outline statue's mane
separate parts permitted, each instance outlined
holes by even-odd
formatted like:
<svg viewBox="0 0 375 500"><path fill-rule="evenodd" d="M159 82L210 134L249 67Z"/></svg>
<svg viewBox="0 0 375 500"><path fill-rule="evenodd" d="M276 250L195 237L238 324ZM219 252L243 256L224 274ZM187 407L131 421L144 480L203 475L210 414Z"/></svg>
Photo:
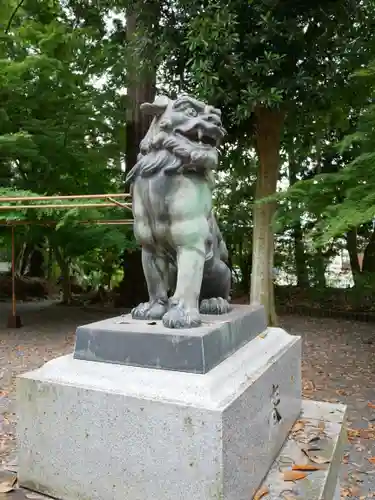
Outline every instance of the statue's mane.
<svg viewBox="0 0 375 500"><path fill-rule="evenodd" d="M198 163L194 164L191 159L192 153L201 151L204 160L210 152L206 148L187 140L183 140L173 132L169 134L162 132L152 140L152 144L141 145L141 152L138 156L137 162L127 175L126 182L132 183L138 177L149 177L162 171L167 175L176 175L180 173L194 172L199 173L211 180L210 168L202 164Z"/></svg>

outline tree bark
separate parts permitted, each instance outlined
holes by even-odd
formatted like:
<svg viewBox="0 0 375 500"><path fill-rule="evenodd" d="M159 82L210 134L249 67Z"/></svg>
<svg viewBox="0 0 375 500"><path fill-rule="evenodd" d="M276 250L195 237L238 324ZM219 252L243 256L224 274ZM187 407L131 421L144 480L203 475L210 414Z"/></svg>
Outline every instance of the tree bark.
<svg viewBox="0 0 375 500"><path fill-rule="evenodd" d="M297 221L294 226L293 230L294 244L294 249L296 270L297 286L301 288L309 288L309 279L307 267L306 262L306 256L304 246L303 233L300 221Z"/></svg>
<svg viewBox="0 0 375 500"><path fill-rule="evenodd" d="M316 253L314 256L314 284L316 288L322 289L326 287L325 270L326 266L325 263L325 259L323 253L321 249L317 249Z"/></svg>
<svg viewBox="0 0 375 500"><path fill-rule="evenodd" d="M362 273L374 273L375 271L375 230L373 230L369 241L364 252L362 268Z"/></svg>
<svg viewBox="0 0 375 500"><path fill-rule="evenodd" d="M156 68L148 65L134 57L128 69L128 79L127 94L129 98L129 105L127 110L126 133L126 170L129 171L136 163L139 150L139 145L146 133L151 122L151 118L141 113L140 106L143 102L153 102L156 91ZM141 12L141 7L136 3L134 9L127 14L127 39L128 43L134 43L139 21L139 12ZM152 59L149 54L147 59Z"/></svg>
<svg viewBox="0 0 375 500"><path fill-rule="evenodd" d="M39 247L35 247L30 256L29 267L28 275L32 277L44 278L45 276L45 272L44 268L45 262L44 255L42 249Z"/></svg>
<svg viewBox="0 0 375 500"><path fill-rule="evenodd" d="M309 288L309 280L303 236L303 232L300 219L298 219L293 225L294 250L295 266L297 281L297 286L303 288ZM297 165L294 156L294 152L289 153L289 180L290 186L294 185L297 181Z"/></svg>
<svg viewBox="0 0 375 500"><path fill-rule="evenodd" d="M346 243L347 249L349 256L352 274L355 288L361 285L361 271L358 258L357 243L357 233L356 229L351 229L353 230L348 231L346 237Z"/></svg>
<svg viewBox="0 0 375 500"><path fill-rule="evenodd" d="M151 102L155 99L156 87L156 68L151 65L146 65L134 57L128 69L128 83L127 92L129 99L129 106L127 110L126 133L126 146L125 155L126 171L130 170L136 163L139 150L139 144L147 132L152 119L142 114L139 106L144 102ZM132 307L149 299L141 262L141 250L129 252L125 250L122 257L124 273L124 277L118 288L119 295L117 299L117 306ZM127 13L127 43L133 43L139 23L139 16L142 10L138 2L136 2L132 11ZM152 19L153 23L158 22L158 13ZM148 54L148 59L153 59Z"/></svg>
<svg viewBox="0 0 375 500"><path fill-rule="evenodd" d="M70 267L68 262L63 256L59 248L54 246L54 251L57 262L61 272L62 282L63 299L63 303L69 305L72 301L72 291L71 284Z"/></svg>
<svg viewBox="0 0 375 500"><path fill-rule="evenodd" d="M29 263L30 256L32 252L33 248L31 244L26 243L23 247L19 255L18 264L18 270L20 275L22 276L26 274Z"/></svg>
<svg viewBox="0 0 375 500"><path fill-rule="evenodd" d="M250 301L263 304L265 308L269 325L277 325L277 318L275 308L274 286L273 281L274 246L274 234L272 226L272 221L276 206L275 202L259 204L255 203L253 211L253 233L252 266ZM279 171L279 154L281 135L284 119L284 113L279 110L273 110L263 106L258 106L255 110L256 127L255 142L259 163L256 187L255 201L274 194L276 190Z"/></svg>

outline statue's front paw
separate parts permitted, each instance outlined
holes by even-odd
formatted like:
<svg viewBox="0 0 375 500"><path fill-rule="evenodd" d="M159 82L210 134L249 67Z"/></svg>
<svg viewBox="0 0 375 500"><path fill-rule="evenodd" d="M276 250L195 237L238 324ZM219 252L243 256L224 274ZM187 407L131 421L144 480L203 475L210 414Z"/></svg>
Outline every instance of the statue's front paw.
<svg viewBox="0 0 375 500"><path fill-rule="evenodd" d="M173 328L177 329L188 328L193 328L201 326L201 320L198 309L194 308L189 308L185 307L182 301L177 300L173 300L171 303L170 308L163 317L163 325L167 328Z"/></svg>
<svg viewBox="0 0 375 500"><path fill-rule="evenodd" d="M164 315L167 310L167 304L161 301L157 301L151 303L149 302L141 303L136 307L132 309L131 313L133 319L146 320L160 320Z"/></svg>
<svg viewBox="0 0 375 500"><path fill-rule="evenodd" d="M131 314L133 319L138 319L143 320L147 319L146 315L148 312L150 308L150 303L148 302L144 302L146 303L140 303L139 305L132 309Z"/></svg>
<svg viewBox="0 0 375 500"><path fill-rule="evenodd" d="M230 312L231 308L229 302L225 299L220 297L216 298L204 299L200 304L200 314L221 315Z"/></svg>

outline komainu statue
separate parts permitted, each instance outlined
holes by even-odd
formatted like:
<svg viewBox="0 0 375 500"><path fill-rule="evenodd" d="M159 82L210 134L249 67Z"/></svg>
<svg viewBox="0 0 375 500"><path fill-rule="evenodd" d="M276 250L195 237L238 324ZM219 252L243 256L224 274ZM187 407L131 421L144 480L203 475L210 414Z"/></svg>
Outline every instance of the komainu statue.
<svg viewBox="0 0 375 500"><path fill-rule="evenodd" d="M201 324L200 314L224 314L230 310L229 299L231 283L231 272L226 264L228 253L212 209L213 171L218 165L218 146L225 133L221 120L221 111L189 96L182 96L175 100L160 95L153 103L143 103L140 109L154 117L147 134L141 142L137 162L127 176L127 180L131 185L135 237L142 247L142 262L149 293L149 302L140 304L131 311L134 319L153 320L162 319L164 326L171 328L185 328L196 327Z"/></svg>

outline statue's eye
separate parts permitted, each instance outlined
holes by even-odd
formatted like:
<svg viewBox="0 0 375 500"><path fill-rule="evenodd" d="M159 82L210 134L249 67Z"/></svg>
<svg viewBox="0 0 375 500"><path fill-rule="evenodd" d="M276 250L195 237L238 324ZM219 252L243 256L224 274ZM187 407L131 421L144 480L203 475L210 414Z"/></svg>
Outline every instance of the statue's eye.
<svg viewBox="0 0 375 500"><path fill-rule="evenodd" d="M190 107L186 109L185 112L188 116L193 116L193 117L197 116L197 112L194 108Z"/></svg>

